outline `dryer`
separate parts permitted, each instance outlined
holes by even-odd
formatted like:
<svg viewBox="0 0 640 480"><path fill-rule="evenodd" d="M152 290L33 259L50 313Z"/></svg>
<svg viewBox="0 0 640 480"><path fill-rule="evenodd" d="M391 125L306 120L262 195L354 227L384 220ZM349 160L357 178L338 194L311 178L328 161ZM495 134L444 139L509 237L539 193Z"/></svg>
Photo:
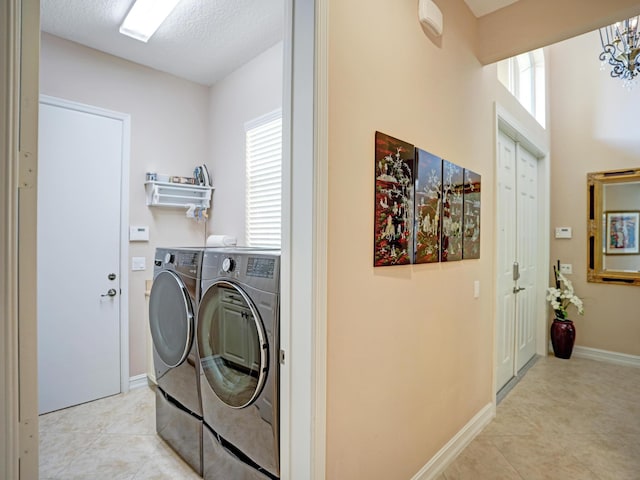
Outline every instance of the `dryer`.
<svg viewBox="0 0 640 480"><path fill-rule="evenodd" d="M203 475L206 480L257 480L278 479L280 475L279 380L279 354L280 350L279 329L280 251L232 247L206 249L203 257L202 278L202 296L198 312L197 340L201 366L200 376L203 411Z"/></svg>
<svg viewBox="0 0 640 480"><path fill-rule="evenodd" d="M200 370L195 341L196 315L200 293L201 272L203 248L156 248L154 264L154 277L149 302L149 322L153 345L153 356L156 381L156 431L197 473L202 474L202 407L199 382Z"/></svg>

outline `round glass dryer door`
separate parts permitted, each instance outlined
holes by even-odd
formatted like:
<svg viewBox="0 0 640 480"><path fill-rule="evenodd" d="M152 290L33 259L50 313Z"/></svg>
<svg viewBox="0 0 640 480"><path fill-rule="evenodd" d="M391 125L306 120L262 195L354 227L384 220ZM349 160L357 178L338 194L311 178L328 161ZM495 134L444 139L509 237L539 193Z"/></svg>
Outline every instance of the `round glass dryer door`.
<svg viewBox="0 0 640 480"><path fill-rule="evenodd" d="M150 329L154 345L159 356L164 363L170 367L174 367L182 363L188 356L193 339L193 312L189 295L184 285L177 275L169 271L162 271L154 279L150 295L149 306L149 315Z"/></svg>
<svg viewBox="0 0 640 480"><path fill-rule="evenodd" d="M267 372L267 347L266 336L259 315L245 293L231 283L220 281L210 286L202 298L198 312L198 331L197 338L202 370L210 386L221 401L233 408L242 408L251 404L259 394L264 384Z"/></svg>

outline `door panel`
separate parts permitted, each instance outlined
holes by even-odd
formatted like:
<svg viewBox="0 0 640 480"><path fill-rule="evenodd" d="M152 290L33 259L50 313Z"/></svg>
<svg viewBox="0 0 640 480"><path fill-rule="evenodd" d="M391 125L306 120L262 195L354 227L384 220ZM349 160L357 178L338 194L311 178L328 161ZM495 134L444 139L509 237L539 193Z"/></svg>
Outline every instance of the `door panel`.
<svg viewBox="0 0 640 480"><path fill-rule="evenodd" d="M513 292L513 263L516 257L516 227L515 223L516 211L516 155L515 142L501 132L498 139L497 201L498 209L497 223L498 229L498 269L497 290L498 300L496 333L498 337L496 341L497 351L497 365L496 378L498 389L505 384L514 376L515 310L515 296Z"/></svg>
<svg viewBox="0 0 640 480"><path fill-rule="evenodd" d="M518 248L517 252L521 276L518 282L518 286L525 289L518 293L519 313L518 317L517 370L521 369L535 354L536 285L537 269L537 233L536 222L538 218L537 173L537 159L527 150L519 146L517 150L518 164L518 229L517 238Z"/></svg>
<svg viewBox="0 0 640 480"><path fill-rule="evenodd" d="M45 102L40 104L39 135L38 214L38 351L39 413L56 410L120 392L120 231L121 197L120 189L123 153L124 129L122 120ZM115 280L108 279L109 274L115 274Z"/></svg>

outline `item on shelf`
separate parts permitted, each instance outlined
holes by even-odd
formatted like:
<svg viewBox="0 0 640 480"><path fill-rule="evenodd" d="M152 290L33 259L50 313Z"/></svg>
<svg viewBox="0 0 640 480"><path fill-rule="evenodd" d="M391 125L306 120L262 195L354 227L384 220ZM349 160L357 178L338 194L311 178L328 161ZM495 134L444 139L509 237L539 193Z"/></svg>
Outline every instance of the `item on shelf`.
<svg viewBox="0 0 640 480"><path fill-rule="evenodd" d="M171 176L170 181L172 183L182 184L195 185L197 184L196 178L190 177L175 176Z"/></svg>
<svg viewBox="0 0 640 480"><path fill-rule="evenodd" d="M156 181L157 179L157 174L154 172L147 172L146 175L146 180L149 181Z"/></svg>
<svg viewBox="0 0 640 480"><path fill-rule="evenodd" d="M196 167L194 171L194 176L198 184L202 186L210 186L211 184L210 176L206 165L202 164L202 165Z"/></svg>

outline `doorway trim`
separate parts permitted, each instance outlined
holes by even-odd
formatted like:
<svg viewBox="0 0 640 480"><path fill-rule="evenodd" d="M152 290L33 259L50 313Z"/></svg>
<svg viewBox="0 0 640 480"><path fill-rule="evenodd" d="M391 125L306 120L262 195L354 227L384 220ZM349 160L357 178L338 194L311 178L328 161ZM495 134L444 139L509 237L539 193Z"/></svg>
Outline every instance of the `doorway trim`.
<svg viewBox="0 0 640 480"><path fill-rule="evenodd" d="M495 106L494 183L497 183L497 170L499 133L502 132L523 146L538 159L538 205L537 246L539 254L539 260L542 266L537 272L536 283L537 290L540 294L536 300L536 354L545 356L548 352L547 337L547 312L544 293L548 285L550 258L550 162L549 147L543 147L544 139L538 138L506 109L496 102ZM494 352L493 358L494 382L494 396L498 394L496 368L497 308L497 288L498 256L496 240L494 244ZM494 219L498 214L498 207L494 191Z"/></svg>
<svg viewBox="0 0 640 480"><path fill-rule="evenodd" d="M326 323L327 188L328 102L327 60L328 44L328 0L286 0L284 47L283 148L283 208L281 290L281 347L286 355L281 370L281 411L286 413L281 416L281 475L283 480L300 478L320 480L325 478L326 408Z"/></svg>
<svg viewBox="0 0 640 480"><path fill-rule="evenodd" d="M18 247L16 236L18 222L17 191L18 146L19 92L19 77L20 39L16 27L19 23L19 6L14 0L0 3L1 40L0 61L0 136L0 223L0 264L4 265L0 272L0 358L2 362L0 369L0 478L14 478L18 477L19 437L18 348Z"/></svg>
<svg viewBox="0 0 640 480"><path fill-rule="evenodd" d="M120 332L119 346L120 350L120 390L122 394L130 390L129 355L129 273L128 269L129 257L129 213L130 153L131 123L129 114L114 111L57 97L41 94L39 98L39 103L109 118L122 122L123 135L122 140L120 191L120 256L119 260L120 274L119 316Z"/></svg>

